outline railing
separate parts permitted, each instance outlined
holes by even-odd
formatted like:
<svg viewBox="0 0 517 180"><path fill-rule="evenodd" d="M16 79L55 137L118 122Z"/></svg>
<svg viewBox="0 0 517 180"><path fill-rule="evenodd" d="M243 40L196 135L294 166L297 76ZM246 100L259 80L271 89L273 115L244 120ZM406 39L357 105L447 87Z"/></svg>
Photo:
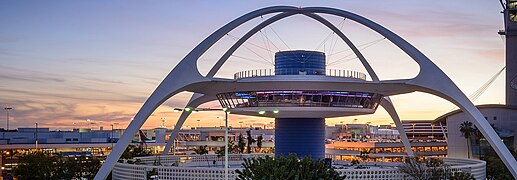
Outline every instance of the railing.
<svg viewBox="0 0 517 180"><path fill-rule="evenodd" d="M336 77L354 78L357 79L366 80L366 75L363 73L354 71L346 70L331 69L327 69L324 74L307 74L301 71L289 69L287 70L282 70L282 72L275 72L275 69L256 69L254 70L250 70L238 72L234 74L234 79L238 79L256 77L260 77L275 76L276 74L305 75L320 75Z"/></svg>
<svg viewBox="0 0 517 180"><path fill-rule="evenodd" d="M112 178L115 180L138 180L147 179L148 174L154 171L156 173L160 180L175 180L179 179L184 180L224 180L225 172L224 168L197 167L186 167L164 166L156 166L146 165L132 164L116 163L113 171ZM230 179L236 179L238 176L235 170L238 168L229 168L228 174Z"/></svg>
<svg viewBox="0 0 517 180"><path fill-rule="evenodd" d="M346 179L363 180L393 180L408 179L408 175L402 172L397 169L336 169L337 172L341 175L346 175Z"/></svg>
<svg viewBox="0 0 517 180"><path fill-rule="evenodd" d="M194 180L205 179L224 180L224 169L222 166L212 167L203 167L200 162L209 162L215 160L219 162L223 161L222 157L217 157L217 155L186 155L184 156L152 156L135 158L140 160L141 164L135 164L117 163L113 170L113 179L126 179L133 180L146 179L150 172L157 173L160 180L167 179L173 179ZM360 179L365 180L369 179L392 180L409 178L406 174L394 167L374 167L370 169L357 169L350 167L347 169L336 169L336 171L342 175L346 175L346 179ZM447 164L452 172L459 172L459 171L471 173L477 179L486 179L486 162L479 160L455 158L443 158L444 164ZM233 162L229 169L229 179L236 179L238 174L234 171L241 168L235 168L243 159L268 155L273 157L273 154L231 154L228 159ZM342 161L338 161L334 164L342 164L348 162ZM178 168L178 162L184 163ZM156 166L158 158L160 163Z"/></svg>
<svg viewBox="0 0 517 180"><path fill-rule="evenodd" d="M453 172L461 171L470 173L471 174L477 179L486 179L486 162L481 160L470 159L456 158L443 158L443 160L444 164L448 164Z"/></svg>
<svg viewBox="0 0 517 180"><path fill-rule="evenodd" d="M208 155L167 155L153 156L139 157L133 158L136 159L134 160L139 159L142 164L151 165L152 165L156 162L158 162L163 165L169 166L172 164L180 162L205 162L220 161L224 161L224 156L220 157L217 157L219 156L214 154L210 154ZM246 158L250 158L263 157L267 155L272 156L274 156L274 154L230 154L228 155L229 161L242 161Z"/></svg>

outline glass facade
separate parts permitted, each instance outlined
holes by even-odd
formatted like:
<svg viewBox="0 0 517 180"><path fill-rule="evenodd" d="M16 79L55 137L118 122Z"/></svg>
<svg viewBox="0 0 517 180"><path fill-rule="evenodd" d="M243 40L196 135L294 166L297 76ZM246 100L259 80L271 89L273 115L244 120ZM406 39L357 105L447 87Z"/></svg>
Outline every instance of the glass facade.
<svg viewBox="0 0 517 180"><path fill-rule="evenodd" d="M275 53L275 74L278 75L325 75L325 55L323 52L311 51L306 51L299 50L295 51L283 51Z"/></svg>
<svg viewBox="0 0 517 180"><path fill-rule="evenodd" d="M507 5L508 6L508 10L509 12L508 11L509 19L510 21L517 22L517 0L510 0Z"/></svg>
<svg viewBox="0 0 517 180"><path fill-rule="evenodd" d="M342 91L338 92L334 91L254 91L250 92L231 92L218 94L217 96L222 106L226 108L260 107L333 107L356 108L361 108L376 109L382 97L380 94L357 92L346 92Z"/></svg>

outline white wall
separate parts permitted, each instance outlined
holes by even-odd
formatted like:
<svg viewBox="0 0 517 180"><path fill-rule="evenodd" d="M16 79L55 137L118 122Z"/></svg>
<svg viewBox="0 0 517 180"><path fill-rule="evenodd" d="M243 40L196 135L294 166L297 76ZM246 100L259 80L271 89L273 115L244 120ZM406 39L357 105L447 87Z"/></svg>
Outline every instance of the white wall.
<svg viewBox="0 0 517 180"><path fill-rule="evenodd" d="M447 118L448 138L448 157L467 157L467 144L466 140L462 135L462 134L459 130L460 124L468 119L466 114L462 112L452 115ZM506 108L500 107L502 108L480 108L481 113L487 118L490 124L494 124L496 128L504 128L512 131L517 134L517 110L513 109ZM514 147L517 147L517 143L514 137L514 141L513 143ZM494 117L497 117L497 120L494 120Z"/></svg>

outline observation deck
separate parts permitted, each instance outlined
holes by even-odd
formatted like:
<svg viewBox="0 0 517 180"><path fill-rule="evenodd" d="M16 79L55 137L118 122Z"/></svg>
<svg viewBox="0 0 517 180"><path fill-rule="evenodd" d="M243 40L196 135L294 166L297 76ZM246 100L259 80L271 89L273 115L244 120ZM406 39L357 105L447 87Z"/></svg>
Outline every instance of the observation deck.
<svg viewBox="0 0 517 180"><path fill-rule="evenodd" d="M237 80L247 78L261 77L284 76L289 76L287 75L276 75L278 70L272 69L254 69L256 70L251 70L241 71L234 74L234 79ZM327 69L323 75L323 76L332 77L337 77L348 78L366 81L366 74L360 72L347 70L331 69ZM305 71L299 70L287 69L285 70L280 70L282 71L277 73L280 74L288 74L293 75L291 74L304 75L308 75Z"/></svg>
<svg viewBox="0 0 517 180"><path fill-rule="evenodd" d="M347 91L295 90L271 90L267 91L259 91L229 92L217 94L217 97L223 107L231 109L234 114L270 117L276 118L291 117L301 117L305 118L320 117L335 117L368 114L374 113L380 101L383 96L375 93ZM367 81L366 74L356 71L332 69L328 69L317 74L307 74L307 70L294 68L295 69L257 69L238 72L234 74L234 80L261 81L270 81L279 80L283 81L300 80L309 80L316 79L326 81Z"/></svg>

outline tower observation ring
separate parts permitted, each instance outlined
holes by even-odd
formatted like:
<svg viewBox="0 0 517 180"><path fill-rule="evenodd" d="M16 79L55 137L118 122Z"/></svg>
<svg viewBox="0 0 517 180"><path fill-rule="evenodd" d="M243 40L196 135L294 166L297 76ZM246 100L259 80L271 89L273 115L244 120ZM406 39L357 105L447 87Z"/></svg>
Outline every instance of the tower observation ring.
<svg viewBox="0 0 517 180"><path fill-rule="evenodd" d="M389 97L414 92L425 92L445 99L458 106L481 132L515 178L517 178L517 162L492 127L476 107L443 71L439 68L425 55L404 39L386 28L362 16L344 10L326 7L271 6L250 12L233 20L212 33L185 56L163 80L139 110L94 178L100 180L106 178L136 133L154 111L167 100L177 94L185 91L194 92L186 107L195 108L204 103L219 100L222 106L232 108L230 113L256 116L275 117L277 134L275 151L282 153L298 153L319 158L324 150L322 134L324 130L324 118L328 117L353 115L357 113L366 114L374 113L378 105L382 106L392 118L401 137L402 142L409 156L413 155L410 145L397 113ZM274 74L274 71L264 76L252 69L253 76L236 74L234 78L213 77L238 48L252 36L270 24L294 15L301 15L313 19L329 28L346 43L362 64L371 80L355 75L329 75L326 68L323 74L319 66L304 66L299 72ZM368 61L350 39L334 25L319 14L338 16L357 23L376 32L395 45L419 65L419 72L414 78L389 80L381 80L370 65ZM219 59L205 77L200 73L197 64L200 57L217 42L232 30L249 21L270 14L275 15L262 21L237 40ZM168 153L180 129L191 112L183 111L176 123L162 154ZM310 145L308 150L300 151L290 147L297 147L300 142ZM312 134L302 141L292 134L304 134ZM296 69L302 66L298 63L297 67L281 67L280 69ZM295 145L279 147L286 144ZM310 95L311 102L307 103Z"/></svg>

